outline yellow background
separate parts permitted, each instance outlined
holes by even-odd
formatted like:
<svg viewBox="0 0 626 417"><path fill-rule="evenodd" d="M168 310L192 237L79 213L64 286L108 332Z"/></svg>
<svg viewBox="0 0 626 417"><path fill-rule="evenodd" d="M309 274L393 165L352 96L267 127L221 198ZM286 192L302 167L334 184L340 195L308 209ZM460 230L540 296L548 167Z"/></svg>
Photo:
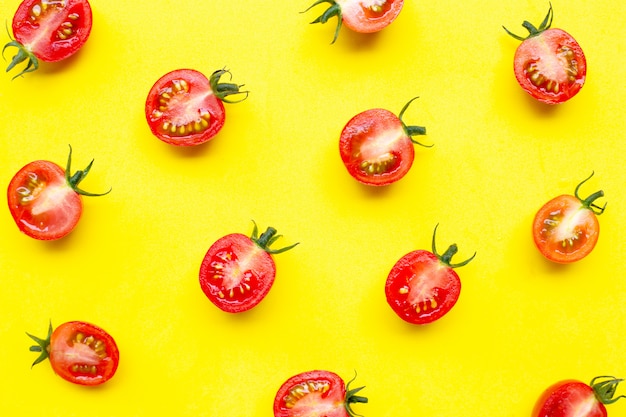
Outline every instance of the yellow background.
<svg viewBox="0 0 626 417"><path fill-rule="evenodd" d="M94 26L87 44L75 57L11 81L14 72L0 76L0 182L7 184L20 167L35 159L47 159L65 166L69 144L73 145L75 170L96 159L83 188L95 192L113 189L106 197L84 199L84 216L72 234L58 242L38 242L18 232L7 208L0 210L0 313L0 414L8 416L251 416L271 416L275 392L288 377L312 369L330 369L348 380L356 373L370 402L353 407L363 416L529 416L536 399L549 384L568 377L588 381L599 374L626 377L624 261L626 223L623 158L626 148L623 122L626 43L624 25L626 2L553 0L554 24L574 35L586 53L588 69L586 86L569 102L552 108L534 101L518 87L511 68L517 42L501 26L523 35L522 20L539 24L548 10L548 1L457 0L406 2L396 22L378 34L360 35L343 28L336 43L331 45L335 23L309 25L325 8L321 5L303 15L309 1L276 2L241 0L186 1L152 0L114 1L92 0ZM226 106L226 126L211 143L191 149L178 149L153 138L144 118L144 102L151 85L170 69L193 68L208 74L226 66L251 93L245 102ZM222 313L205 298L198 285L198 267L208 247L225 233L251 233L253 220L283 234L276 247L301 242L295 249L275 257L278 272L273 289L258 307L240 316ZM396 113L413 96L420 96L404 115L407 123L427 126L429 148L416 147L416 161L406 178L382 190L361 186L346 173L338 153L339 132L354 114L380 106ZM411 250L428 248L437 222L439 251L458 243L457 263L478 252L471 264L457 270L464 286L458 303L448 315L429 326L417 327L402 322L385 303L384 281L395 261ZM122 353L118 373L106 384L93 390L64 382L44 363L30 369L34 357L25 331L44 336L50 319L54 326L73 319L96 323L114 336ZM596 175L580 189L583 197L604 189L607 211L600 217L601 239L592 254L574 265L555 265L543 259L533 245L530 228L536 209L556 195L568 193L594 170ZM10 22L19 0L2 0L2 19ZM626 400L608 407L611 417L626 416Z"/></svg>

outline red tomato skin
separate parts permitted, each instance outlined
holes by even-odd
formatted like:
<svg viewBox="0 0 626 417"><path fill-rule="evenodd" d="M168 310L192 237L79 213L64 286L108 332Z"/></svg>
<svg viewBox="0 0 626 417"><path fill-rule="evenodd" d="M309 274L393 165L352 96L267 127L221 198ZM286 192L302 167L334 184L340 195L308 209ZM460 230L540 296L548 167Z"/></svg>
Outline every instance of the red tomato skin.
<svg viewBox="0 0 626 417"><path fill-rule="evenodd" d="M393 22L398 16L402 9L404 0L387 0L382 7L382 11L377 13L364 6L363 1L355 1L350 0L346 1L337 1L341 6L343 23L352 30L359 33L372 33L377 32L383 29Z"/></svg>
<svg viewBox="0 0 626 417"><path fill-rule="evenodd" d="M594 212L588 208L583 207L579 199L571 195L562 195L552 199L539 209L533 221L533 237L535 245L543 256L549 260L558 263L570 263L580 260L585 257L594 249L599 237L599 222ZM577 235L573 245L566 243L556 237L560 227L564 227L565 223L577 225L575 231ZM560 220L561 216L571 218L575 217L576 221L568 221L564 222ZM551 226L551 222L558 222L557 227ZM550 220L556 216L557 220Z"/></svg>
<svg viewBox="0 0 626 417"><path fill-rule="evenodd" d="M546 30L535 36L529 37L518 46L514 58L514 72L519 85L529 94L538 101L548 104L557 104L567 101L578 93L582 88L585 82L587 69L586 58L582 49L576 40L570 34L560 29L552 28ZM560 86L559 91L549 90L543 87L539 87L533 83L526 69L530 62L540 62L544 59L547 63L553 58L546 57L547 51L557 57L561 53L560 64L551 65L550 71L555 73ZM568 64L567 59L559 49L564 47L569 48L573 54L569 62L576 62L569 67L575 67L576 74L570 78L563 64Z"/></svg>
<svg viewBox="0 0 626 417"><path fill-rule="evenodd" d="M44 23L40 20L31 20L31 11L35 5L41 5L41 0L24 0L18 7L12 22L12 28L15 39L34 54L40 60L46 62L56 62L67 58L77 52L87 41L91 32L92 24L92 11L88 0L65 0L65 6L61 8L56 7L60 2L48 7L54 8L55 12L51 12L52 17ZM60 38L58 32L62 30L61 25L65 22L72 23L72 34L65 39ZM48 36L41 36L46 29L50 31ZM70 20L69 16L74 14L78 16ZM43 11L42 16L47 14Z"/></svg>
<svg viewBox="0 0 626 417"><path fill-rule="evenodd" d="M80 385L92 386L103 384L115 375L119 362L119 350L112 336L98 326L83 321L71 321L58 326L51 335L49 350L49 359L54 372L67 381ZM95 341L101 341L104 346L103 353L97 353L94 347L77 341L77 333L82 333L85 338L92 336ZM95 366L97 372L93 373L73 369L74 365L79 365ZM89 361L83 362L79 360L87 357Z"/></svg>
<svg viewBox="0 0 626 417"><path fill-rule="evenodd" d="M222 128L225 122L225 110L223 102L212 91L209 80L204 74L192 69L178 69L165 74L155 82L148 95L145 106L145 115L152 133L159 139L168 144L178 146L195 146L212 140ZM181 93L187 97L177 101L180 103L170 109L163 111L158 110L162 106L160 102L163 93L171 93L173 80L185 80L189 86L189 91ZM194 131L184 134L173 134L162 128L165 122L172 126L172 116L181 121L181 125L199 123L204 123L202 115L210 115L208 125L198 132ZM194 113L190 114L186 105L191 99L199 105L192 109Z"/></svg>
<svg viewBox="0 0 626 417"><path fill-rule="evenodd" d="M341 159L349 174L362 184L376 186L384 186L396 182L405 176L412 166L415 154L412 140L406 133L399 118L390 111L383 109L371 109L358 114L348 121L340 134L339 148ZM382 167L380 172L369 173L361 165L368 157L374 163L378 157L382 162L377 165Z"/></svg>
<svg viewBox="0 0 626 417"><path fill-rule="evenodd" d="M441 263L437 256L426 250L417 250L408 253L398 260L389 273L385 287L386 298L389 305L398 316L408 323L420 325L431 323L439 319L449 312L459 299L461 288L461 282L456 272L450 267ZM419 303L408 299L416 293L420 298Z"/></svg>
<svg viewBox="0 0 626 417"><path fill-rule="evenodd" d="M557 383L545 390L538 400L533 410L532 417L607 417L607 412L605 406L597 400L593 390L589 385L579 381L573 380L566 380Z"/></svg>
<svg viewBox="0 0 626 417"><path fill-rule="evenodd" d="M350 417L347 412L345 405L346 390L344 381L335 373L328 371L315 370L298 374L293 376L283 383L277 392L274 402L273 408L275 417ZM314 391L298 399L290 395L290 391L301 384L307 384L308 381L314 383L330 387L326 392Z"/></svg>
<svg viewBox="0 0 626 417"><path fill-rule="evenodd" d="M21 168L14 176L9 184L7 193L9 209L20 231L33 238L40 240L54 240L62 238L71 232L77 224L82 214L83 207L81 197L66 182L64 169L51 161L39 160L30 163ZM24 195L27 191L29 196Z"/></svg>
<svg viewBox="0 0 626 417"><path fill-rule="evenodd" d="M275 262L270 254L261 248L247 236L239 233L233 233L220 238L209 248L200 266L199 279L201 289L210 301L223 311L230 313L239 313L249 310L257 305L266 297L274 282L276 274ZM233 296L229 296L229 289L233 289ZM224 285L228 279L232 280L228 285Z"/></svg>

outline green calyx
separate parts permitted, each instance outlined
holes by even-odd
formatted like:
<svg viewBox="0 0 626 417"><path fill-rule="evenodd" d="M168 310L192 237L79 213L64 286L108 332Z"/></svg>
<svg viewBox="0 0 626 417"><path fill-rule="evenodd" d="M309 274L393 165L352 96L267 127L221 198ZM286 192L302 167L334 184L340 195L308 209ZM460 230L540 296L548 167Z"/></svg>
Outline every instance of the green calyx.
<svg viewBox="0 0 626 417"><path fill-rule="evenodd" d="M26 67L20 72L11 79L14 79L23 75L23 74L37 70L39 66L39 62L37 57L23 45L19 42L11 37L7 27L7 32L11 41L4 46L2 52L3 59L4 57L5 50L10 47L17 47L17 53L13 57L11 61L6 70L6 73L10 71L17 65L25 61L26 61Z"/></svg>
<svg viewBox="0 0 626 417"><path fill-rule="evenodd" d="M355 395L360 391L365 388L364 386L355 388L350 388L350 386L357 376L355 371L355 375L346 385L346 396L344 404L347 412L351 417L363 417L352 410L352 404L357 403L368 403L368 398L366 397Z"/></svg>
<svg viewBox="0 0 626 417"><path fill-rule="evenodd" d="M518 40L523 41L531 37L536 36L546 30L550 28L553 18L553 10L550 2L549 10L547 14L542 22L538 28L529 22L525 20L522 25L529 32L528 36L524 37L514 34L507 29L507 28L503 26L504 29L509 35Z"/></svg>
<svg viewBox="0 0 626 417"><path fill-rule="evenodd" d="M626 398L626 396L622 395L615 397L615 393L618 386L623 380L610 376L599 376L592 379L590 386L593 390L596 397L601 403L606 405L611 404L617 401L622 398Z"/></svg>
<svg viewBox="0 0 626 417"><path fill-rule="evenodd" d="M599 215L603 213L606 207L607 203L600 207L593 202L597 199L604 196L604 191L600 190L594 193L585 199L581 198L578 193L581 186L586 182L593 177L594 173L593 171L590 176L577 185L574 193L575 197L579 199L584 207L592 211L597 215Z"/></svg>
<svg viewBox="0 0 626 417"><path fill-rule="evenodd" d="M209 80L211 89L217 98L224 102L232 104L240 102L246 99L249 95L249 91L241 91L240 88L244 86L232 83L221 83L220 80L224 74L228 74L232 80L232 75L230 71L225 68L216 71L211 75ZM227 96L239 94L243 95L243 97L237 100L228 99Z"/></svg>
<svg viewBox="0 0 626 417"><path fill-rule="evenodd" d="M107 194L111 192L111 188L107 191L103 193L97 194L91 193L83 190L78 187L79 183L87 176L93 164L94 160L92 159L91 161L85 169L76 171L74 174L71 174L71 166L72 148L70 144L70 150L66 167L65 174L65 178L70 187L77 193L81 195L88 196L102 196Z"/></svg>
<svg viewBox="0 0 626 417"><path fill-rule="evenodd" d="M334 0L318 0L308 8L301 13L304 13L316 6L323 3L328 3L331 5L318 18L311 22L311 24L320 23L325 24L331 17L337 17L338 20L333 40L330 44L334 44L338 37L342 24L343 20L340 5Z"/></svg>
<svg viewBox="0 0 626 417"><path fill-rule="evenodd" d="M29 350L32 352L39 352L40 354L30 367L33 367L49 357L49 348L50 340L53 330L52 325L50 322L47 337L46 339L42 339L28 333L26 333L29 337L37 343L37 344L30 347Z"/></svg>
<svg viewBox="0 0 626 417"><path fill-rule="evenodd" d="M452 257L458 252L458 248L456 244L452 244L446 251L443 255L438 254L436 247L435 241L436 233L438 227L438 223L434 229L432 241L432 253L445 265L451 268L456 268L461 267L469 263L476 256L476 252L468 259L462 262L456 264L452 264L451 261Z"/></svg>
<svg viewBox="0 0 626 417"><path fill-rule="evenodd" d="M403 129L406 135L410 138L412 142L421 146L427 147L431 147L435 145L426 145L414 139L413 140L413 136L426 135L426 128L422 126L409 126L404 123L403 118L405 112L413 101L420 97L414 97L408 102L404 106L398 116L399 119L402 124Z"/></svg>
<svg viewBox="0 0 626 417"><path fill-rule="evenodd" d="M254 228L251 236L251 240L255 243L262 249L270 254L278 254L289 250L293 248L299 244L299 242L289 246L278 249L271 249L270 247L275 241L279 239L283 235L277 235L277 230L272 227L268 227L259 237L257 224L253 220Z"/></svg>

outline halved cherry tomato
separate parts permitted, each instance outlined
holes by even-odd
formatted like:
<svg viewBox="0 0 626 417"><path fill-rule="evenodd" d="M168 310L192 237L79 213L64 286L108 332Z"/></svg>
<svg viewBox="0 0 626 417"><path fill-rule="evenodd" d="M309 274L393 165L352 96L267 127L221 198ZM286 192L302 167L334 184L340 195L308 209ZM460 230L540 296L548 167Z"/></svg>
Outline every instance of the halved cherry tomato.
<svg viewBox="0 0 626 417"><path fill-rule="evenodd" d="M92 26L92 12L88 0L24 0L18 7L12 22L12 28L15 39L5 45L3 51L8 47L15 47L19 49L6 70L8 72L18 64L26 61L26 68L13 78L38 69L39 60L46 62L56 62L67 58L77 52L86 42L90 34Z"/></svg>
<svg viewBox="0 0 626 417"><path fill-rule="evenodd" d="M398 116L385 109L371 109L358 114L347 123L341 132L339 144L340 155L344 164L350 175L360 182L367 185L381 186L390 184L399 180L407 174L414 161L414 151L413 144L424 145L411 138L417 135L423 135L427 132L424 126L408 126L401 120L408 106L418 97L414 97L404 106Z"/></svg>
<svg viewBox="0 0 626 417"><path fill-rule="evenodd" d="M103 329L95 325L81 321L72 321L63 324L54 329L50 323L47 339L42 339L27 333L27 335L38 344L31 347L31 351L40 352L40 356L34 361L33 366L48 358L55 373L64 379L75 384L92 386L102 384L114 376L119 363L119 350L113 338Z"/></svg>
<svg viewBox="0 0 626 417"><path fill-rule="evenodd" d="M611 404L624 397L623 394L615 398L615 394L618 384L624 380L608 376L601 376L593 379L590 384L574 380L567 380L558 382L545 390L536 403L532 415L534 417L607 417L606 404Z"/></svg>
<svg viewBox="0 0 626 417"><path fill-rule="evenodd" d="M227 235L219 239L209 248L200 266L199 279L201 288L210 301L223 311L231 313L237 313L249 310L257 305L268 293L274 283L276 272L275 263L271 255L284 252L295 247L298 243L279 249L269 248L282 235L276 235L276 228L270 227L259 237L256 222L251 237L236 233Z"/></svg>
<svg viewBox="0 0 626 417"><path fill-rule="evenodd" d="M352 417L356 416L352 409L352 403L368 403L368 398L355 395L365 387L350 389L351 381L346 385L339 375L329 371L315 370L298 374L288 379L279 389L276 395L273 408L275 417Z"/></svg>
<svg viewBox="0 0 626 417"><path fill-rule="evenodd" d="M600 207L593 202L604 195L602 190L596 192L585 199L580 198L578 192L580 187L593 176L593 172L589 177L584 180L576 187L574 195L561 195L551 200L539 209L534 219L532 228L534 243L543 256L552 261L559 263L569 263L577 261L588 255L596 245L599 235L599 224L597 216L604 212L606 205Z"/></svg>
<svg viewBox="0 0 626 417"><path fill-rule="evenodd" d="M538 28L525 20L522 26L528 30L530 36L522 37L514 34L504 27L508 34L522 42L517 48L514 59L514 71L517 81L523 89L535 99L548 104L557 104L568 100L578 93L584 84L586 76L586 59L582 49L576 40L568 33L560 29L550 28L553 16L552 6L550 6L548 13Z"/></svg>
<svg viewBox="0 0 626 417"><path fill-rule="evenodd" d="M77 186L87 176L93 163L93 159L86 168L71 174L71 162L72 150L71 146L65 171L54 162L42 160L33 161L20 169L11 180L8 187L8 203L10 211L20 231L33 238L41 240L53 240L62 238L72 231L80 219L83 208L81 196L101 196L107 194L112 190L99 194L95 194L84 191Z"/></svg>
<svg viewBox="0 0 626 417"><path fill-rule="evenodd" d="M326 9L324 13L311 23L326 23L331 17L337 17L338 21L332 43L336 41L343 22L351 30L360 33L370 33L377 32L383 29L393 22L399 14L403 6L403 0L318 0L304 12L322 3L329 3L330 7Z"/></svg>
<svg viewBox="0 0 626 417"><path fill-rule="evenodd" d="M459 297L461 289L461 282L457 274L453 269L466 265L475 257L476 253L462 263L452 264L450 259L458 252L457 244L452 244L442 256L437 253L435 245L435 238L437 227L435 227L432 242L432 252L421 250L412 251L398 260L391 270L386 281L385 290L387 302L398 316L407 322L414 324L427 324L439 319L447 313L456 303Z"/></svg>
<svg viewBox="0 0 626 417"><path fill-rule="evenodd" d="M153 86L148 95L145 106L145 113L149 127L154 135L159 139L169 144L179 146L190 146L202 144L213 138L223 126L225 121L225 111L223 102L234 103L244 100L248 95L248 91L240 91L241 85L220 82L221 76L231 73L225 69L215 71L208 80L201 72L189 69L180 69L168 73L161 77ZM235 94L243 94L243 99L234 101L226 98Z"/></svg>

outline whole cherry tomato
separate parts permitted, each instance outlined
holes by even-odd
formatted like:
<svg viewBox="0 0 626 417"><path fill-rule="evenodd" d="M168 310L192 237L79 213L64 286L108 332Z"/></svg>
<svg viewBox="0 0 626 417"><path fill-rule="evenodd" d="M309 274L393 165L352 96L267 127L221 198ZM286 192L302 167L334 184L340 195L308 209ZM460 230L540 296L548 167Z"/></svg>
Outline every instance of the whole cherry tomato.
<svg viewBox="0 0 626 417"><path fill-rule="evenodd" d="M592 177L593 173L576 187L574 195L561 195L554 198L541 207L534 218L532 229L534 243L542 255L552 261L559 263L569 263L577 261L588 255L596 245L599 235L599 222L597 216L603 213L606 207L606 203L601 207L593 202L604 195L602 190L596 192L585 199L581 198L578 193L581 186Z"/></svg>
<svg viewBox="0 0 626 417"><path fill-rule="evenodd" d="M77 52L86 42L90 34L92 26L92 12L88 0L24 0L19 6L13 17L12 28L15 39L5 45L3 51L9 47L17 47L17 52L6 70L8 72L17 65L26 61L26 67L13 78L35 70L39 68L39 61L54 62L65 59Z"/></svg>
<svg viewBox="0 0 626 417"><path fill-rule="evenodd" d="M329 3L330 7L325 10L325 12L311 23L326 23L331 17L337 17L338 21L332 43L336 41L343 22L351 30L360 33L370 33L377 32L383 29L393 22L398 16L403 6L404 0L318 0L312 5L305 12L318 5L324 3Z"/></svg>
<svg viewBox="0 0 626 417"><path fill-rule="evenodd" d="M618 384L624 380L609 376L601 376L593 379L590 384L574 380L567 380L558 382L545 390L538 400L533 410L532 417L607 417L607 411L604 405L611 404L624 397L623 394L615 398L615 394Z"/></svg>
<svg viewBox="0 0 626 417"><path fill-rule="evenodd" d="M508 34L522 42L517 48L514 58L514 70L515 76L520 86L535 99L548 104L557 104L568 100L578 93L584 85L587 66L585 56L582 49L576 40L569 34L563 30L555 28L550 28L553 16L553 11L551 5L548 14L538 28L525 20L522 26L527 29L529 34L526 38L514 34L504 27Z"/></svg>
<svg viewBox="0 0 626 417"><path fill-rule="evenodd" d="M75 384L92 386L102 384L113 377L119 364L119 350L113 338L103 329L95 325L81 321L65 322L54 330L50 323L47 339L42 339L27 333L37 344L31 347L31 351L40 353L39 357L34 361L33 366L48 358L55 373L64 379Z"/></svg>
<svg viewBox="0 0 626 417"><path fill-rule="evenodd" d="M432 242L432 252L421 250L412 251L398 260L389 273L385 287L386 298L389 305L400 318L412 324L427 324L439 319L451 310L458 300L461 289L461 282L457 274L453 269L466 265L475 257L476 253L462 263L452 264L451 260L458 250L457 244L451 245L443 255L439 255L435 246L435 238L437 227L435 227Z"/></svg>

